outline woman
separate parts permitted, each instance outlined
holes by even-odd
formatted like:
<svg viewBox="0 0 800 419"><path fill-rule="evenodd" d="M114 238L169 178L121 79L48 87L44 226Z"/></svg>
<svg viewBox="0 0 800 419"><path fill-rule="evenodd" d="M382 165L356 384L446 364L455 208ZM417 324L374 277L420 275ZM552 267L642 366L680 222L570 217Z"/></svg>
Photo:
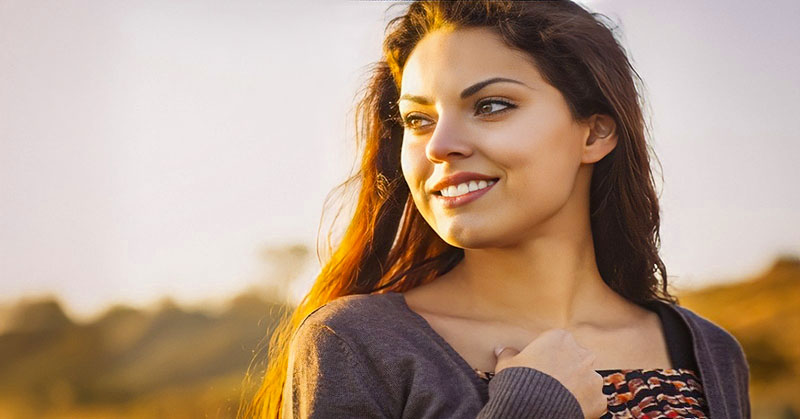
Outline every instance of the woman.
<svg viewBox="0 0 800 419"><path fill-rule="evenodd" d="M357 111L364 155L359 173L350 180L361 188L355 212L341 240L308 295L272 340L270 366L250 413L263 417L483 418L712 417L749 417L748 370L740 344L728 333L683 307L668 293L666 269L659 256L659 208L649 164L646 130L635 81L639 78L610 29L596 15L567 0L530 2L484 1L415 2L389 23L383 53Z"/></svg>

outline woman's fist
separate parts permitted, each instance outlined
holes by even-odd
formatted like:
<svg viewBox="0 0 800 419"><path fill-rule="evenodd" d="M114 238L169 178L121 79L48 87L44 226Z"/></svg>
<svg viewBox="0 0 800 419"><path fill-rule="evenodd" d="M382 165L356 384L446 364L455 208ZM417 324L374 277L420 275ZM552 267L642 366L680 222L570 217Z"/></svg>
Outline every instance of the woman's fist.
<svg viewBox="0 0 800 419"><path fill-rule="evenodd" d="M545 373L555 378L576 397L586 418L596 419L605 414L607 407L607 399L602 390L604 382L603 377L594 370L595 355L587 349L579 345L570 332L563 329L551 329L542 333L520 351L507 347L498 353L495 374L505 368L517 366L529 367Z"/></svg>

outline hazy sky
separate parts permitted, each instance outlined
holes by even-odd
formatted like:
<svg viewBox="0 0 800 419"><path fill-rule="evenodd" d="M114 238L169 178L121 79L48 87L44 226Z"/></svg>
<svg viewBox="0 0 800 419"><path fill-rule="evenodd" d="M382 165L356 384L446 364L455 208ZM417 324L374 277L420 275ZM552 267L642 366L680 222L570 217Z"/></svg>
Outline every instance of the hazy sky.
<svg viewBox="0 0 800 419"><path fill-rule="evenodd" d="M391 2L341 1L82 1L0 0L0 302L50 292L64 297L73 313L90 314L110 302L144 303L169 293L184 302L233 294L262 277L264 268L256 253L265 246L301 242L313 246L325 195L347 175L352 163L352 104L370 63L378 59L385 22L402 8L386 12ZM597 0L584 2L618 22L625 45L646 84L654 130L654 147L663 167L662 256L677 285L692 286L757 273L779 252L800 253L800 195L794 183L800 178L800 140L794 123L800 102L799 1L781 0L765 5L748 1ZM319 266L308 267L309 280Z"/></svg>

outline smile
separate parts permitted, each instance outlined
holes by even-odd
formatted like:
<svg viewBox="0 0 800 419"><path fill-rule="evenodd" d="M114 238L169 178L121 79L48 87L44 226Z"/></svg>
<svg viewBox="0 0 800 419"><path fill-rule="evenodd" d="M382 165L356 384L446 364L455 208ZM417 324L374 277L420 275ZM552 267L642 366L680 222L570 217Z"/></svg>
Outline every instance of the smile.
<svg viewBox="0 0 800 419"><path fill-rule="evenodd" d="M472 181L465 182L457 185L452 185L448 187L441 190L440 193L442 196L449 197L454 197L464 195L470 192L483 189L494 184L496 182L493 180L489 180L488 182L485 180L476 181L472 180Z"/></svg>
<svg viewBox="0 0 800 419"><path fill-rule="evenodd" d="M481 180L479 181L471 181L462 183L458 185L452 185L443 189L438 193L433 194L439 200L445 208L453 208L461 206L473 201L484 195L496 184L497 180Z"/></svg>

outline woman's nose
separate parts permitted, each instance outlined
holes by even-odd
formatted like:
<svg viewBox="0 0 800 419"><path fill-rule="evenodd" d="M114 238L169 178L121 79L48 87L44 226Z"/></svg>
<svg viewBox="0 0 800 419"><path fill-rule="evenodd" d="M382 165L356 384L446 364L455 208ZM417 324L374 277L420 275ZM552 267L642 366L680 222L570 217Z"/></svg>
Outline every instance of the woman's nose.
<svg viewBox="0 0 800 419"><path fill-rule="evenodd" d="M447 119L440 117L430 137L426 146L426 156L432 162L440 162L467 157L472 154L472 146L467 136L467 130L457 121L453 119Z"/></svg>

